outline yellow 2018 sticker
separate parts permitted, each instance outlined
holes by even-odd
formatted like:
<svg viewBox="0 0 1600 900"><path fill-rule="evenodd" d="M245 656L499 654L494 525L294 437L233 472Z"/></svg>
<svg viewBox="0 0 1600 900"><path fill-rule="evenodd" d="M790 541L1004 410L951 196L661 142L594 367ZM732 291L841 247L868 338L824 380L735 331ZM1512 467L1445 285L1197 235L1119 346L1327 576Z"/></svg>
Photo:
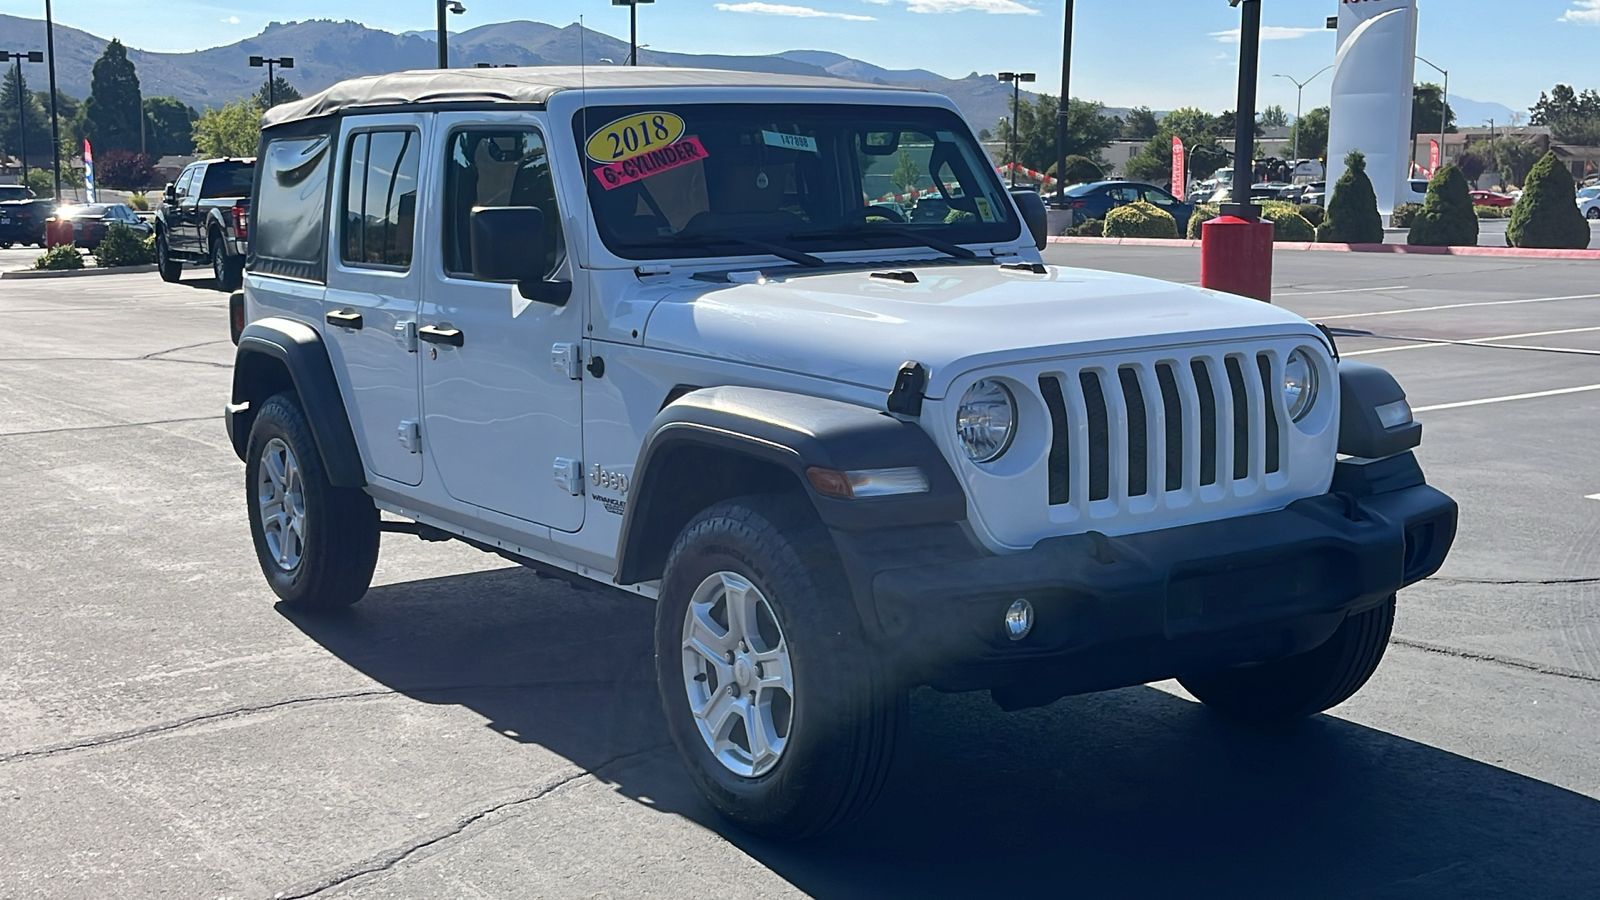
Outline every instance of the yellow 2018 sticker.
<svg viewBox="0 0 1600 900"><path fill-rule="evenodd" d="M614 163L629 159L674 143L683 136L685 128L683 120L675 114L659 111L645 111L618 119L598 129L588 140L585 151L589 159L602 163Z"/></svg>

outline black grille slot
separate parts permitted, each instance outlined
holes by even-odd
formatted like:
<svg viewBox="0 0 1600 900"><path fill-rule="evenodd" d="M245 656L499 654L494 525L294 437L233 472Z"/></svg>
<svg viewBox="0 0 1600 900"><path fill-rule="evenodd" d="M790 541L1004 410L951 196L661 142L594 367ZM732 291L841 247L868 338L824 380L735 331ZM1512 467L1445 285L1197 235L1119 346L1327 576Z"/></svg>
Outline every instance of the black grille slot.
<svg viewBox="0 0 1600 900"><path fill-rule="evenodd" d="M1090 371L1079 372L1079 378L1087 409L1088 441L1089 501L1103 500L1109 498L1109 444L1110 440L1108 414L1102 387L1097 373Z"/></svg>
<svg viewBox="0 0 1600 900"><path fill-rule="evenodd" d="M1059 380L1051 376L1041 376L1039 382L1042 396L1047 406L1051 418L1052 440L1048 458L1048 477L1049 505L1069 504L1071 483L1070 466L1070 451L1071 433L1066 405Z"/></svg>
<svg viewBox="0 0 1600 900"><path fill-rule="evenodd" d="M1204 360L1194 359L1190 364L1199 397L1200 427L1200 484L1204 486L1214 485L1217 481L1217 413L1216 400L1208 368Z"/></svg>
<svg viewBox="0 0 1600 900"><path fill-rule="evenodd" d="M1243 480L1249 477L1249 415L1248 398L1241 367L1237 358L1230 355L1224 360L1232 397L1233 415L1233 480Z"/></svg>
<svg viewBox="0 0 1600 900"><path fill-rule="evenodd" d="M1127 449L1128 477L1128 495L1132 498L1148 494L1148 450L1149 446L1148 427L1144 397L1136 371L1130 367L1122 367L1117 371L1123 393L1128 422Z"/></svg>
<svg viewBox="0 0 1600 900"><path fill-rule="evenodd" d="M1272 382L1272 367L1270 357L1265 353L1257 355L1257 362L1262 384L1265 413L1265 472L1271 474L1279 472L1281 467L1280 431L1275 399L1279 395Z"/></svg>
<svg viewBox="0 0 1600 900"><path fill-rule="evenodd" d="M1166 456L1165 491L1179 491L1182 487L1184 459L1182 407L1174 373L1170 365L1163 363L1156 366L1156 374L1164 408Z"/></svg>

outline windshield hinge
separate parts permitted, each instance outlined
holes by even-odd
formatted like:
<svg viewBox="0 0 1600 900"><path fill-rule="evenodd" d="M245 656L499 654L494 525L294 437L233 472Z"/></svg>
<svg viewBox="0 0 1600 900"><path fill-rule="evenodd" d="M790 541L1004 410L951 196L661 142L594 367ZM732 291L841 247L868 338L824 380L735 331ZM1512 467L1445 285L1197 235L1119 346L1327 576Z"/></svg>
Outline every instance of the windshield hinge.
<svg viewBox="0 0 1600 900"><path fill-rule="evenodd" d="M636 266L634 270L637 278L657 277L670 275L672 271L672 266L665 264L648 264Z"/></svg>

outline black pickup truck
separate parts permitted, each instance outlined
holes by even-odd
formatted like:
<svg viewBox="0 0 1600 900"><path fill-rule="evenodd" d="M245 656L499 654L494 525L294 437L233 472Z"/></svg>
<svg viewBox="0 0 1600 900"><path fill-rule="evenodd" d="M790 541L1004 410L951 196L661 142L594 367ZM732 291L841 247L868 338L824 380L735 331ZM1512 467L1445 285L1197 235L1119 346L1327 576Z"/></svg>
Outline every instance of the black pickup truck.
<svg viewBox="0 0 1600 900"><path fill-rule="evenodd" d="M218 290L233 291L241 286L248 236L248 216L255 162L254 158L221 158L198 161L185 168L178 180L167 185L162 202L156 213L156 241L160 276L167 282L178 282L184 264L210 262Z"/></svg>
<svg viewBox="0 0 1600 900"><path fill-rule="evenodd" d="M42 248L45 242L44 223L53 211L55 201L36 199L32 190L20 185L0 185L0 249L8 249L15 245L35 244Z"/></svg>

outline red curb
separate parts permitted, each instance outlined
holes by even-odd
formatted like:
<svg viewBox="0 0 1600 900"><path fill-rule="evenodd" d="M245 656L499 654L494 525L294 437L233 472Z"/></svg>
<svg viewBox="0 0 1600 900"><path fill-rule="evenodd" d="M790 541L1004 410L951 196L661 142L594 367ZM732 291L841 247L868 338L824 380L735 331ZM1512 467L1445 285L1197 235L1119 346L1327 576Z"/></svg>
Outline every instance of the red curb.
<svg viewBox="0 0 1600 900"><path fill-rule="evenodd" d="M1469 256L1536 259L1600 260L1600 250L1571 250L1477 247L1424 247L1389 244L1358 244L1279 242L1274 244L1275 250L1400 254L1407 255ZM1048 239L1050 243L1149 246L1192 249L1200 247L1201 241L1136 238L1102 238L1053 236Z"/></svg>

